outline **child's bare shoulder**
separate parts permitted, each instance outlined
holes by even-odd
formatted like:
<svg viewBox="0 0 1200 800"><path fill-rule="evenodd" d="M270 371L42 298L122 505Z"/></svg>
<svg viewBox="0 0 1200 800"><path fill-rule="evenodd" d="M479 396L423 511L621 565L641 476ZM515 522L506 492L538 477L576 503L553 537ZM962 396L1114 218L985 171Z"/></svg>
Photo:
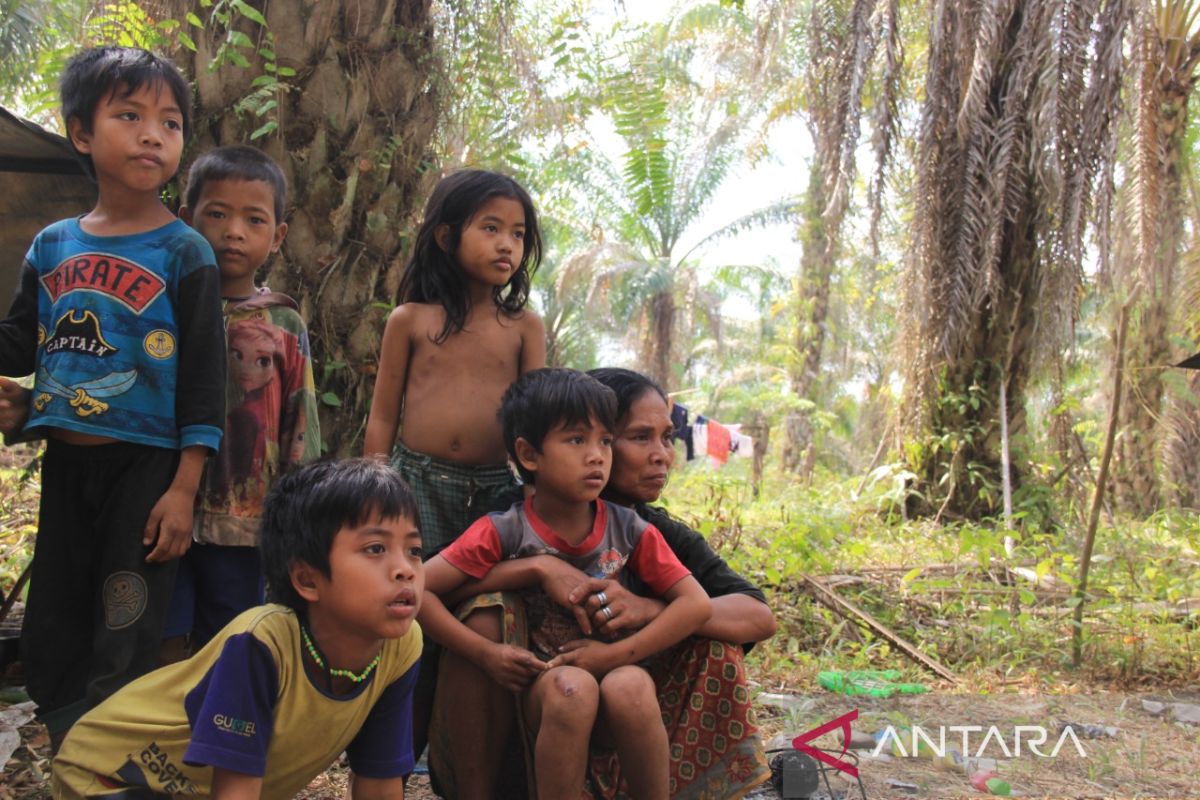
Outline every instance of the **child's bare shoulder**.
<svg viewBox="0 0 1200 800"><path fill-rule="evenodd" d="M405 334L412 335L418 333L426 333L435 326L440 330L444 313L439 305L424 303L408 302L396 306L389 314L386 329L386 333Z"/></svg>
<svg viewBox="0 0 1200 800"><path fill-rule="evenodd" d="M526 309L521 313L519 321L523 335L526 334L544 336L545 332L544 324L542 319L538 314L531 310Z"/></svg>
<svg viewBox="0 0 1200 800"><path fill-rule="evenodd" d="M515 330L523 337L536 333L544 333L544 324L540 316L528 307L519 311L512 312L501 311L494 316L501 327Z"/></svg>

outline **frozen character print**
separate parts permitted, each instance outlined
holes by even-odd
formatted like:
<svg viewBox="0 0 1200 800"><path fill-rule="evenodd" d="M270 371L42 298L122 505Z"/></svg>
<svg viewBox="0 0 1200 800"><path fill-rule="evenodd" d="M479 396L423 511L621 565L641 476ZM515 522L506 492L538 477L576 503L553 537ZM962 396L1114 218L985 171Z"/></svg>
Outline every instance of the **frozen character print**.
<svg viewBox="0 0 1200 800"><path fill-rule="evenodd" d="M282 332L265 319L257 316L230 323L227 332L229 352L230 381L242 391L241 403L233 404L227 416L226 443L223 453L229 460L229 469L226 473L235 485L263 479L267 442L278 442L277 419L267 410L280 404L275 362L284 347Z"/></svg>

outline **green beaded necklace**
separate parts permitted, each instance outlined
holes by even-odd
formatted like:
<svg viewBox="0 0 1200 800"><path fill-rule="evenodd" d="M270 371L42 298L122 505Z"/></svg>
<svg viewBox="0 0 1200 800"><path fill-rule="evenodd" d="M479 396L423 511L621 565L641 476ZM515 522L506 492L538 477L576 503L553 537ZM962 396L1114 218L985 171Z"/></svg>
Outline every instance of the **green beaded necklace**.
<svg viewBox="0 0 1200 800"><path fill-rule="evenodd" d="M316 647L305 626L301 625L300 629L303 641L308 652L318 667L325 670L327 675L335 677L345 677L355 683L360 683L366 680L378 665L381 654L377 654L367 666L359 673L344 669L332 669L327 666Z"/></svg>

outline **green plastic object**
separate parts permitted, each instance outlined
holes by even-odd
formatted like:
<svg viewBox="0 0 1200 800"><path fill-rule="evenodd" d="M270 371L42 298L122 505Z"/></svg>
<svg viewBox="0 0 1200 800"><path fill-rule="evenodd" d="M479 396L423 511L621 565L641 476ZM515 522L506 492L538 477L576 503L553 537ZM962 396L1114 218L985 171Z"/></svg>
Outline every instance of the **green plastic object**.
<svg viewBox="0 0 1200 800"><path fill-rule="evenodd" d="M898 682L901 676L899 670L856 670L852 671L823 671L818 674L818 685L829 691L846 695L867 695L884 698L897 694L919 694L928 692L929 688L923 684Z"/></svg>
<svg viewBox="0 0 1200 800"><path fill-rule="evenodd" d="M991 778L986 783L987 788L993 795L1002 796L1011 796L1012 792L1010 784L1002 779L998 778Z"/></svg>

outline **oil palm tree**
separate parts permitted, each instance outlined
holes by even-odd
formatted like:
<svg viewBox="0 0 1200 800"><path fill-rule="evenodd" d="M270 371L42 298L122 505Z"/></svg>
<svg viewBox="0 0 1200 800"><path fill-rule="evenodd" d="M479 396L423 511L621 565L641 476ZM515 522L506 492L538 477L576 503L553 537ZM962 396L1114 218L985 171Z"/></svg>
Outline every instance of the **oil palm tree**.
<svg viewBox="0 0 1200 800"><path fill-rule="evenodd" d="M994 511L999 483L1000 413L1005 413L1012 431L1023 429L1025 388L1039 364L1060 350L1075 314L1081 284L1084 232L1094 202L1105 208L1106 181L1096 182L1112 153L1120 99L1123 36L1130 10L1125 0L991 0L975 3L935 0L930 5L929 52L916 148L916 197L902 314L905 327L901 360L906 366L903 407L907 454L932 507L975 517Z"/></svg>
<svg viewBox="0 0 1200 800"><path fill-rule="evenodd" d="M433 75L433 24L429 0L234 1L194 10L192 0L171 0L168 8L173 18L186 21L196 49L179 53L179 60L196 83L196 152L211 146L254 141L281 165L289 181L288 239L266 278L269 285L299 298L310 331L319 390L325 404L324 437L330 450L346 452L355 444L367 409L383 314L391 301L404 259L405 233L424 193L425 157L440 117Z"/></svg>
<svg viewBox="0 0 1200 800"><path fill-rule="evenodd" d="M1197 0L1156 0L1139 9L1134 28L1131 113L1133 125L1131 170L1132 212L1128 221L1134 252L1132 267L1123 277L1140 287L1139 304L1133 313L1129 344L1129 400L1122 409L1122 434L1116 453L1115 492L1123 508L1136 514L1146 514L1160 506L1161 490L1158 465L1165 459L1176 484L1183 488L1184 500L1195 500L1195 465L1186 463L1200 455L1200 440L1195 424L1188 419L1192 402L1183 396L1166 408L1162 367L1173 360L1169 341L1180 313L1188 310L1175 305L1185 277L1180 274L1180 256L1184 245L1183 181L1186 169L1185 144L1189 98L1197 80L1200 61L1200 33L1197 29L1200 4ZM1181 321L1185 329L1195 331L1195 318Z"/></svg>
<svg viewBox="0 0 1200 800"><path fill-rule="evenodd" d="M900 9L898 0L840 0L811 4L807 25L794 27L792 41L793 60L800 69L783 85L773 115L802 114L809 128L814 152L810 165L800 227L803 250L795 281L793 346L795 353L790 370L790 392L803 402L788 416L783 457L783 468L804 474L811 473L815 454L809 408L815 408L821 392L823 352L826 346L833 274L839 259L842 227L851 203L864 104L870 94L874 104L876 174L869 193L873 243L880 219L884 184L896 131L898 94L904 58L899 26Z"/></svg>
<svg viewBox="0 0 1200 800"><path fill-rule="evenodd" d="M795 215L795 201L789 198L750 212L710 233L682 254L678 243L690 231L757 134L755 114L784 39L782 4L765 4L756 19L727 4L713 4L690 9L673 20L640 29L617 46L601 105L626 149L619 163L589 148L573 153L572 181L586 186L593 214L581 227L591 231L589 242L564 264L557 286L584 288L581 309L606 309L592 320L631 337L643 369L667 387L676 385L686 362L679 338L717 320L716 305L701 288L691 256L713 239Z"/></svg>

